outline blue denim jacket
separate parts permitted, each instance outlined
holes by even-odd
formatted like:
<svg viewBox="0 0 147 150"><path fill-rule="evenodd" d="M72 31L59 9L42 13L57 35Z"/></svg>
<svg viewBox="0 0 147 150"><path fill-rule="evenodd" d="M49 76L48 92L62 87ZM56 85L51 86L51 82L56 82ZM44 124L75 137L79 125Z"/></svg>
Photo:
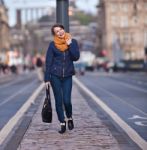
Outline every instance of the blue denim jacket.
<svg viewBox="0 0 147 150"><path fill-rule="evenodd" d="M50 81L51 74L56 75L60 77L67 77L75 74L75 71L73 61L77 61L79 59L80 55L78 44L76 40L74 39L72 39L72 42L69 47L65 52L61 52L60 50L56 48L53 41L49 44L49 48L48 48L46 56L45 69L45 75L44 80L45 82Z"/></svg>

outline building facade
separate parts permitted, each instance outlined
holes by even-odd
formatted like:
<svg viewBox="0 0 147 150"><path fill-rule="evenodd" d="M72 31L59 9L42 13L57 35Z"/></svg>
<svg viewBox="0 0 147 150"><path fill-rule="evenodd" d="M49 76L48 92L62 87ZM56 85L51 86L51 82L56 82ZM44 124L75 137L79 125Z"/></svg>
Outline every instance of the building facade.
<svg viewBox="0 0 147 150"><path fill-rule="evenodd" d="M6 54L6 51L9 50L10 46L10 42L9 37L10 37L9 35L9 31L8 16L8 12L7 8L6 8L3 0L0 0L0 58L2 62Z"/></svg>
<svg viewBox="0 0 147 150"><path fill-rule="evenodd" d="M111 60L117 61L117 59L134 60L144 59L145 55L145 47L147 47L147 0L100 0L100 2L98 6L98 13L99 19L98 23L100 31L99 34L100 38L101 36L101 41L102 49L106 49L108 51L108 55Z"/></svg>

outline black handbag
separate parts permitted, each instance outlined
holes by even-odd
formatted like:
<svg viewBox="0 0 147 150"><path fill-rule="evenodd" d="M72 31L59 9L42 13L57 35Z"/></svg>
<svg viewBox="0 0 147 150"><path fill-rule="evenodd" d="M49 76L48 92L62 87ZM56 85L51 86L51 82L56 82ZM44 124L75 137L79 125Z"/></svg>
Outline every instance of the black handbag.
<svg viewBox="0 0 147 150"><path fill-rule="evenodd" d="M42 118L42 121L46 123L51 123L52 121L52 107L51 102L50 91L50 87L49 85L47 89L46 87L46 95L43 105L41 114Z"/></svg>

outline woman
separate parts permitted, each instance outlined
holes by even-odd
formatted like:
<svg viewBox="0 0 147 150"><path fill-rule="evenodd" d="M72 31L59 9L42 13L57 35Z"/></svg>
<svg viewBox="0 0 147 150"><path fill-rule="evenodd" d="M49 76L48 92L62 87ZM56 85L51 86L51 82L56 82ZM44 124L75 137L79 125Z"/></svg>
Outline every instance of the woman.
<svg viewBox="0 0 147 150"><path fill-rule="evenodd" d="M64 26L59 24L56 24L52 26L51 31L53 35L54 39L49 45L46 56L46 62L45 67L46 65L45 76L45 80L46 86L50 85L51 84L53 91L55 99L55 103L57 115L61 126L61 130L58 132L62 134L66 131L66 123L64 114L64 110L65 110L66 118L67 116L68 129L71 130L75 127L74 126L72 115L71 90L72 92L72 75L74 75L75 74L73 62L78 60L80 56L79 49L76 39L72 39L71 35L64 30Z"/></svg>

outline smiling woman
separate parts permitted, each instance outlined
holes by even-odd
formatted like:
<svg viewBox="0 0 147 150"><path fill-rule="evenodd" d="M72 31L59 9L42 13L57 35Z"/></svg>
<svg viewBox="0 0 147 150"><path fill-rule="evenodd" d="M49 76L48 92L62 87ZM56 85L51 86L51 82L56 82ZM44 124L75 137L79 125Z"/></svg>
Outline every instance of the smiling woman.
<svg viewBox="0 0 147 150"><path fill-rule="evenodd" d="M53 35L53 40L49 45L46 55L45 68L45 77L44 79L46 86L47 89L50 84L53 90L55 101L55 105L58 118L59 121L61 126L61 131L60 129L59 133L62 134L66 131L66 119L67 121L68 129L71 130L75 127L74 126L72 115L72 104L71 100L72 86L72 77L75 73L75 71L73 63L74 62L78 60L80 55L79 51L79 47L77 42L75 38L74 40L71 35L65 31L64 26L60 24L54 24L51 29L51 31Z"/></svg>

